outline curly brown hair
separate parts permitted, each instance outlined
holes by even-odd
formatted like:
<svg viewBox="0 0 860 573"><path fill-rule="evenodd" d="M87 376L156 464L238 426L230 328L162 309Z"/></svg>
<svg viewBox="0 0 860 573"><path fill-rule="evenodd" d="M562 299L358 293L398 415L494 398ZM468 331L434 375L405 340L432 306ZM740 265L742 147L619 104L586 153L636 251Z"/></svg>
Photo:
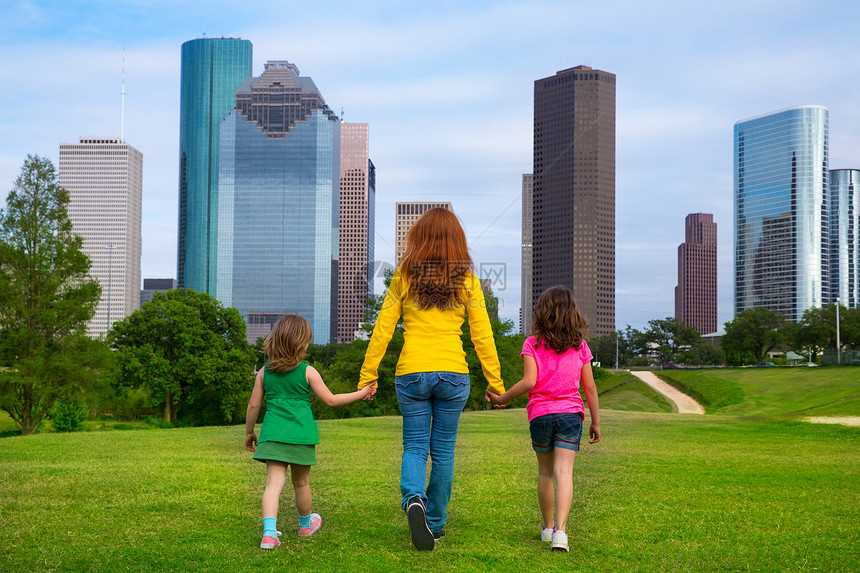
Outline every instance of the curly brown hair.
<svg viewBox="0 0 860 573"><path fill-rule="evenodd" d="M291 313L280 317L265 340L264 347L265 352L268 357L268 367L275 372L284 372L295 368L305 355L306 346L312 341L312 327L306 319L297 314Z"/></svg>
<svg viewBox="0 0 860 573"><path fill-rule="evenodd" d="M532 329L532 333L536 338L535 346L539 347L542 343L548 348L558 353L562 353L571 348L578 349L587 335L588 325L584 317L579 310L572 291L564 286L553 286L542 293L535 308Z"/></svg>

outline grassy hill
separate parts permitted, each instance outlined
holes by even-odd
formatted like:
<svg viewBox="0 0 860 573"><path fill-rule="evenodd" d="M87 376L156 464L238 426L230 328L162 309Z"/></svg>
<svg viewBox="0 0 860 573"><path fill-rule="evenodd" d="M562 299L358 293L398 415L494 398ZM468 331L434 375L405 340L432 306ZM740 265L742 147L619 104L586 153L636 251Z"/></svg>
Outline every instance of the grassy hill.
<svg viewBox="0 0 860 573"><path fill-rule="evenodd" d="M707 414L785 416L860 416L860 367L774 367L770 368L736 368L705 370L667 370L656 373L663 379L697 398L705 406Z"/></svg>
<svg viewBox="0 0 860 573"><path fill-rule="evenodd" d="M319 536L299 540L291 490L283 495L279 523L285 545L271 552L260 551L260 499L266 471L242 449L243 428L231 427L38 435L0 439L0 554L8 571L265 571L302 569L320 571L857 571L860 567L857 527L860 516L860 429L785 420L627 412L605 409L602 414L603 441L583 448L576 460L570 555L552 553L538 539L539 514L535 495L536 467L528 436L524 410L469 412L462 417L447 535L432 553L413 551L399 502L400 417L333 420L320 422L319 465L310 473L315 508L324 518Z"/></svg>

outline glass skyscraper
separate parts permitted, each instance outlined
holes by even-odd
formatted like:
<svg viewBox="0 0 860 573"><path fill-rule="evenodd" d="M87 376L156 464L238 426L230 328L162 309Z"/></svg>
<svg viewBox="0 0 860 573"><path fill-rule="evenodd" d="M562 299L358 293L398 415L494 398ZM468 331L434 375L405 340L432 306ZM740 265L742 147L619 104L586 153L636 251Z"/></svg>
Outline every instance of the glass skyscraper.
<svg viewBox="0 0 860 573"><path fill-rule="evenodd" d="M220 124L235 106L237 89L252 73L252 43L247 40L228 38L203 38L185 42L181 49L180 154L178 239L177 268L179 286L214 295L216 291L217 230Z"/></svg>
<svg viewBox="0 0 860 573"><path fill-rule="evenodd" d="M831 298L830 302L835 303L838 297L840 305L849 308L860 308L860 169L839 169L830 171L830 196Z"/></svg>
<svg viewBox="0 0 860 573"><path fill-rule="evenodd" d="M245 81L236 91L236 109L230 112L221 124L217 218L217 288L214 294L223 305L236 307L247 320L249 338L265 336L278 315L296 311L312 324L315 343L327 343L336 335L338 234L340 167L340 120L328 107L311 79L300 75L296 66L284 61L267 62L263 75Z"/></svg>
<svg viewBox="0 0 860 573"><path fill-rule="evenodd" d="M806 309L828 303L830 296L830 257L828 227L828 110L821 106L800 106L739 121L734 125L735 255L735 314L754 307L766 307L780 312L789 320L797 322Z"/></svg>

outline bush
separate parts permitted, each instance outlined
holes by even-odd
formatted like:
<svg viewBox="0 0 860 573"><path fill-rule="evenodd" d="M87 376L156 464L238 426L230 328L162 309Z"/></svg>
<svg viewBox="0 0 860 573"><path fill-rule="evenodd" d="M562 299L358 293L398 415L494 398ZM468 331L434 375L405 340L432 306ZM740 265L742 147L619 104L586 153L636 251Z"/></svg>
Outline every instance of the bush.
<svg viewBox="0 0 860 573"><path fill-rule="evenodd" d="M52 425L57 432L72 432L84 430L84 425L88 417L88 410L84 404L75 399L61 399L57 401L52 410Z"/></svg>

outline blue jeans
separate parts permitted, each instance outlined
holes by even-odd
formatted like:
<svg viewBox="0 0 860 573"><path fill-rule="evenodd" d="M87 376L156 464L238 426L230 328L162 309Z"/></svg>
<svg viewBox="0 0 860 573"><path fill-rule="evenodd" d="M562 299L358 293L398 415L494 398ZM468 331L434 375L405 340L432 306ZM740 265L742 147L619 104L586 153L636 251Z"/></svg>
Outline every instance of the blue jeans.
<svg viewBox="0 0 860 573"><path fill-rule="evenodd" d="M447 521L447 507L452 491L455 446L460 416L469 396L470 391L469 374L442 371L407 374L395 377L395 387L403 419L403 453L401 471L402 507L412 496L418 496L425 501L427 522L432 531L440 531ZM425 482L428 453L432 460L429 483Z"/></svg>

